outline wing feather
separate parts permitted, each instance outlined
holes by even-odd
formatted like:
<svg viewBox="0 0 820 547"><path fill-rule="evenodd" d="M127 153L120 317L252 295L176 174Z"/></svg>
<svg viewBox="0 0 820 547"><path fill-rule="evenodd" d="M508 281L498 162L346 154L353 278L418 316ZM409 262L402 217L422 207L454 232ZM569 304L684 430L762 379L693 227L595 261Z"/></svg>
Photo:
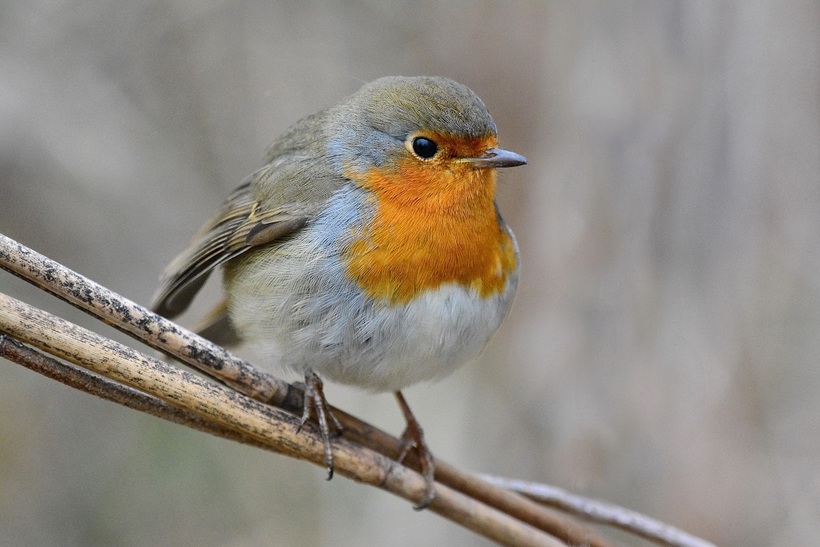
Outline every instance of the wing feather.
<svg viewBox="0 0 820 547"><path fill-rule="evenodd" d="M299 229L306 224L309 216L288 212L288 207L266 208L255 199L253 190L257 179L270 175L270 165L253 175L235 190L228 198L222 207L198 233L189 246L169 264L160 276L160 285L152 300L151 308L158 314L171 318L177 316L187 308L196 294L216 267L246 252L250 249L273 242Z"/></svg>

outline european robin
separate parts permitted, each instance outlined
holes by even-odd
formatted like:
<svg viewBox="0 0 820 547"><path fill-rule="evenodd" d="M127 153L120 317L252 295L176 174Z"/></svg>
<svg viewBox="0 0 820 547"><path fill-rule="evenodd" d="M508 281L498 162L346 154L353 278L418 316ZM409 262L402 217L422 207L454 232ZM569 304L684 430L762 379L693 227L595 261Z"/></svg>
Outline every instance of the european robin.
<svg viewBox="0 0 820 547"><path fill-rule="evenodd" d="M425 506L433 499L434 464L422 432L399 390L416 383L440 379L477 355L495 333L510 308L517 286L519 261L516 241L495 204L496 169L526 164L524 156L497 148L497 129L483 102L466 86L442 77L384 77L366 85L339 104L298 121L269 147L265 165L241 184L180 255L164 270L152 307L158 313L171 318L185 310L214 267L223 265L226 299L210 315L201 333L219 343L247 341L265 361L305 374L306 393L302 425L314 411L322 427L326 462L332 475L332 456L327 420L331 419L319 376L374 391L394 391L407 422L404 441L417 450L428 487Z"/></svg>

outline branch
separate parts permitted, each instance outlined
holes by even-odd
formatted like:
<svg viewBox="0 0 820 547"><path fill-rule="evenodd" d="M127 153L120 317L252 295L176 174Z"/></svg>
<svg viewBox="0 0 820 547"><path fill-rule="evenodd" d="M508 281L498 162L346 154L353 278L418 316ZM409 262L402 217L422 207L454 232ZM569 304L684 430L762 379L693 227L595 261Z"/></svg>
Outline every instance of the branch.
<svg viewBox="0 0 820 547"><path fill-rule="evenodd" d="M74 367L43 354L23 344L19 340L0 333L0 356L56 381L98 397L166 420L234 441L255 446L259 448L268 449L265 445L232 430L221 427L197 414L180 409L158 398L130 387L115 382L81 368Z"/></svg>
<svg viewBox="0 0 820 547"><path fill-rule="evenodd" d="M192 413L223 428L233 430L285 455L323 465L323 442L314 427L300 430L298 418L279 409L259 402L210 380L179 369L7 296L0 293L0 331L89 370L158 398L188 413ZM542 545L556 547L564 543L499 511L480 503L443 485L438 485L430 510L495 541L515 545ZM336 472L343 476L378 487L417 504L425 495L426 483L419 474L372 450L358 446L341 437L333 445Z"/></svg>
<svg viewBox="0 0 820 547"><path fill-rule="evenodd" d="M293 393L293 386L253 366L219 346L210 342L46 257L20 244L0 233L0 267L42 289L152 347L169 354L255 399L277 405L286 402L301 405L300 397L300 393Z"/></svg>
<svg viewBox="0 0 820 547"><path fill-rule="evenodd" d="M583 517L598 524L604 524L616 527L662 545L677 547L716 547L711 543L691 535L670 525L660 522L645 515L617 506L596 500L575 495L560 488L548 485L487 475L480 475L484 480L490 483L525 495L539 502Z"/></svg>
<svg viewBox="0 0 820 547"><path fill-rule="evenodd" d="M0 267L67 302L148 345L172 356L231 386L238 391L261 401L281 408L295 415L301 415L304 391L258 369L218 346L40 254L0 234ZM605 547L610 544L604 539L574 522L522 496L487 483L475 476L460 470L436 457L436 481L561 539L567 543L584 542L592 547ZM334 407L333 412L345 428L343 437L394 459L402 452L403 444L396 438ZM410 451L403 463L419 469L415 453Z"/></svg>
<svg viewBox="0 0 820 547"><path fill-rule="evenodd" d="M0 331L89 370L73 367L41 354L11 338L0 336L0 355L71 386L133 408L225 438L322 464L322 445L312 426L296 436L303 403L303 391L257 368L208 341L0 234L0 266L156 349L173 356L230 386L232 389L181 370L0 294ZM483 480L436 458L436 497L431 510L498 542L520 545L584 545L606 547L609 542L583 526L513 491L523 490L521 481ZM420 475L394 462L403 447L398 439L340 410L333 410L345 428L343 437L334 442L334 457L339 474L373 485L417 503L425 490ZM547 503L595 522L617 526L664 544L705 547L708 542L675 543L676 539L692 537L637 513L566 494L564 503ZM612 518L614 513L639 524L633 529ZM411 451L404 463L418 470L418 460ZM528 490L525 495L544 501ZM601 511L606 506L617 513Z"/></svg>

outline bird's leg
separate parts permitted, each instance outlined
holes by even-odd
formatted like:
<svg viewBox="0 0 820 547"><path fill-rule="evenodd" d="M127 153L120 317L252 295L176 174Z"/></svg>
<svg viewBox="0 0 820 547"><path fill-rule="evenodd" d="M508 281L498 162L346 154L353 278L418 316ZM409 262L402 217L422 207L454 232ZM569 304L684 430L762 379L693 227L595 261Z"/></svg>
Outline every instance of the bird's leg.
<svg viewBox="0 0 820 547"><path fill-rule="evenodd" d="M415 448L418 456L422 475L426 482L427 488L425 496L420 504L415 507L416 510L423 510L431 504L435 496L434 484L435 480L435 469L433 457L425 440L423 431L400 391L395 391L395 396L406 421L406 429L402 435L403 449L398 459L399 463L403 461L410 449Z"/></svg>
<svg viewBox="0 0 820 547"><path fill-rule="evenodd" d="M328 471L328 480L332 479L334 470L333 457L331 443L331 438L341 434L343 428L332 412L323 392L323 382L312 370L308 370L305 375L305 387L303 411L298 432L310 418L312 408L316 416L324 446L325 465ZM334 430L331 434L329 426L329 419L332 424Z"/></svg>

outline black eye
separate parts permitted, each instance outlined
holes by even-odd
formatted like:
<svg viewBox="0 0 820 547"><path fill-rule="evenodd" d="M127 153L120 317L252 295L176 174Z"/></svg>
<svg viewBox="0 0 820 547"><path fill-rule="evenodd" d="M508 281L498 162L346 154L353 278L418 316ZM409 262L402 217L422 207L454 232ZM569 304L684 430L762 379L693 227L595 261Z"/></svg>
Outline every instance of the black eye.
<svg viewBox="0 0 820 547"><path fill-rule="evenodd" d="M421 158L428 159L436 155L438 148L437 144L433 141L424 137L416 137L412 143L412 148L414 153Z"/></svg>

